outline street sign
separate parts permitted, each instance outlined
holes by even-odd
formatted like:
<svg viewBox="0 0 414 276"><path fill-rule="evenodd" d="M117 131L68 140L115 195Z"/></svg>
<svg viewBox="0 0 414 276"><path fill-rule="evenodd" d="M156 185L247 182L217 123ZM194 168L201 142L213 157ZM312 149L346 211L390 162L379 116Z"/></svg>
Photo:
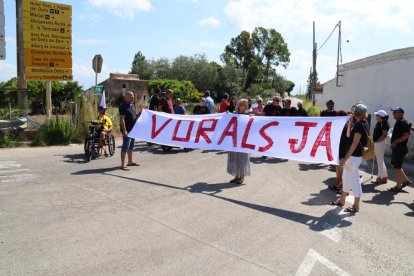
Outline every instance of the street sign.
<svg viewBox="0 0 414 276"><path fill-rule="evenodd" d="M92 89L95 94L102 95L104 90L104 86L92 86Z"/></svg>
<svg viewBox="0 0 414 276"><path fill-rule="evenodd" d="M99 54L97 55L95 55L92 62L92 68L94 69L95 73L101 73L102 66L103 60L102 56Z"/></svg>
<svg viewBox="0 0 414 276"><path fill-rule="evenodd" d="M46 44L52 44L71 45L72 43L72 38L71 34L58 34L52 33L54 34L37 31L28 31L24 30L24 42L27 43L32 42Z"/></svg>
<svg viewBox="0 0 414 276"><path fill-rule="evenodd" d="M4 4L3 0L0 0L0 14L4 13Z"/></svg>
<svg viewBox="0 0 414 276"><path fill-rule="evenodd" d="M0 13L0 27L4 27L5 25L5 15L2 13Z"/></svg>
<svg viewBox="0 0 414 276"><path fill-rule="evenodd" d="M41 67L64 68L72 68L72 57L71 52L61 51L56 51L52 50L52 51L47 50L43 51L41 50L25 49L25 67Z"/></svg>
<svg viewBox="0 0 414 276"><path fill-rule="evenodd" d="M23 3L23 9L24 13L32 13L34 14L30 16L32 17L36 17L35 14L41 15L45 15L65 17L71 17L72 15L72 7L69 5L62 4L50 2L34 0L24 0Z"/></svg>
<svg viewBox="0 0 414 276"><path fill-rule="evenodd" d="M72 17L72 7L68 5L36 0L23 0L23 32L25 72L26 80L72 80Z"/></svg>
<svg viewBox="0 0 414 276"><path fill-rule="evenodd" d="M72 69L58 68L40 67L26 67L26 71L25 69L26 74L32 74L30 75L39 74L45 74L52 75L57 74L68 75L72 75Z"/></svg>
<svg viewBox="0 0 414 276"><path fill-rule="evenodd" d="M0 28L0 41L4 41L5 39L5 27L3 26L1 27Z"/></svg>
<svg viewBox="0 0 414 276"><path fill-rule="evenodd" d="M25 79L27 80L31 80L50 81L72 81L73 79L73 75L52 74L51 74L25 74Z"/></svg>

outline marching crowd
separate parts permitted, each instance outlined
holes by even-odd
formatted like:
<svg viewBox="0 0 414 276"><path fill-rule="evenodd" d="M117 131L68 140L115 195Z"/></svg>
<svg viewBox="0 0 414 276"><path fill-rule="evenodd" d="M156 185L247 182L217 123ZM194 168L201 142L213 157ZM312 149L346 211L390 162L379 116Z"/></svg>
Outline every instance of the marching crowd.
<svg viewBox="0 0 414 276"><path fill-rule="evenodd" d="M355 199L353 205L344 209L344 211L354 213L359 211L362 191L359 169L365 147L371 138L367 107L361 103L352 106L350 111L341 110L337 112L334 108L334 102L330 99L326 104L326 109L320 112L320 116L350 116L341 134L339 149L339 164L336 168L336 184L329 187L341 195L337 200L330 202L331 205L344 207L345 199L352 189ZM387 191L397 193L405 187L412 184L402 168L408 149L407 144L412 126L404 117L404 109L400 107L392 107L391 111L396 122L390 134L389 116L387 112L383 110L374 111L376 122L373 131L373 139L375 151L375 157L378 167L378 174L374 184L385 184L389 180L384 160L385 151L390 145L392 150L391 163L394 169L396 178L396 185ZM226 112L259 116L309 116L299 101L296 108L292 106L291 98L285 99L281 107L279 96L274 96L269 104L264 104L262 98L257 97L257 106L253 107L249 99L238 99L225 94L218 107L218 113ZM129 170L128 166L140 166L133 161L133 151L135 140L128 136L134 125L138 115L135 109L133 92L128 91L124 98L124 102L119 106L121 132L123 137L123 142L121 150L121 170ZM158 86L150 99L149 108L151 110L175 114L186 114L186 111L180 99L176 98L173 104L173 89L168 89L163 93ZM250 154L237 152L228 152L227 167L227 172L234 177L230 182L239 184L243 184L245 176L250 176ZM193 114L211 114L215 112L214 102L208 90L193 109Z"/></svg>

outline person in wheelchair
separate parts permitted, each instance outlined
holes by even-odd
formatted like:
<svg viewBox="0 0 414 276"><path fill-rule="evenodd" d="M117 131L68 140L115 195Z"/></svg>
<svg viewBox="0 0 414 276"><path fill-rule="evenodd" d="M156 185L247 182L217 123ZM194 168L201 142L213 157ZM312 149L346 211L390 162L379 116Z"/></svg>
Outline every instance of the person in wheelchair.
<svg viewBox="0 0 414 276"><path fill-rule="evenodd" d="M98 115L95 119L100 122L100 124L96 126L96 129L99 134L99 145L102 149L105 145L105 138L107 134L111 132L113 128L112 120L106 115L105 116L106 110L107 109L103 106L99 106L98 109ZM104 147L105 155L107 155L106 150Z"/></svg>

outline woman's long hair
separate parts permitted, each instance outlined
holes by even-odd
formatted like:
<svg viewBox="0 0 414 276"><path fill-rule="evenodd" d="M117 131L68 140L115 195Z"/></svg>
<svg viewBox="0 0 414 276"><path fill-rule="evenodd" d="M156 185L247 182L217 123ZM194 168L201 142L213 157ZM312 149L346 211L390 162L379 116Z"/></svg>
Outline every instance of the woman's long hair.
<svg viewBox="0 0 414 276"><path fill-rule="evenodd" d="M249 110L248 109L248 100L246 99L240 99L237 103L237 104L235 108L235 113L238 113L239 115L240 111L240 104L241 106L244 102L246 105L246 109L245 111Z"/></svg>

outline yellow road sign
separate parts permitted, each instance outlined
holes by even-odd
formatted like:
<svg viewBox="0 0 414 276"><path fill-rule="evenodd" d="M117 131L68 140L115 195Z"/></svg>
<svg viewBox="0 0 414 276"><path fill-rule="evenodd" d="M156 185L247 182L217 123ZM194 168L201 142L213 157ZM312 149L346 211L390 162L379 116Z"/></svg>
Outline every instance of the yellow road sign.
<svg viewBox="0 0 414 276"><path fill-rule="evenodd" d="M30 43L24 43L24 47L25 49L44 50L61 50L71 52L72 50L70 43L67 45L52 44L38 43L34 42L32 43L28 42Z"/></svg>
<svg viewBox="0 0 414 276"><path fill-rule="evenodd" d="M28 43L47 44L61 45L66 46L72 45L72 35L68 34L45 33L41 32L24 30L23 35L23 39L25 44Z"/></svg>
<svg viewBox="0 0 414 276"><path fill-rule="evenodd" d="M70 68L58 68L40 67L26 67L25 69L25 73L29 75L41 74L44 75L72 75L72 69Z"/></svg>
<svg viewBox="0 0 414 276"><path fill-rule="evenodd" d="M34 0L23 0L23 11L26 12L32 12L48 14L53 15L58 15L62 16L71 17L72 15L72 7L69 5L62 4L50 2Z"/></svg>
<svg viewBox="0 0 414 276"><path fill-rule="evenodd" d="M72 81L73 79L73 75L69 75L53 74L26 74L25 77L26 80L31 80L50 81Z"/></svg>
<svg viewBox="0 0 414 276"><path fill-rule="evenodd" d="M25 67L42 67L63 68L72 68L72 52L60 50L40 50L30 49L24 48L25 56Z"/></svg>
<svg viewBox="0 0 414 276"><path fill-rule="evenodd" d="M23 25L24 29L35 29L34 25L35 26L43 25L44 26L58 27L62 28L71 29L72 27L72 20L71 18L53 19L35 18L37 17L28 16L23 18Z"/></svg>
<svg viewBox="0 0 414 276"><path fill-rule="evenodd" d="M62 34L71 35L72 31L72 28L70 27L64 27L52 25L32 24L24 24L23 26L23 30L24 32L31 31L41 32L57 34Z"/></svg>

